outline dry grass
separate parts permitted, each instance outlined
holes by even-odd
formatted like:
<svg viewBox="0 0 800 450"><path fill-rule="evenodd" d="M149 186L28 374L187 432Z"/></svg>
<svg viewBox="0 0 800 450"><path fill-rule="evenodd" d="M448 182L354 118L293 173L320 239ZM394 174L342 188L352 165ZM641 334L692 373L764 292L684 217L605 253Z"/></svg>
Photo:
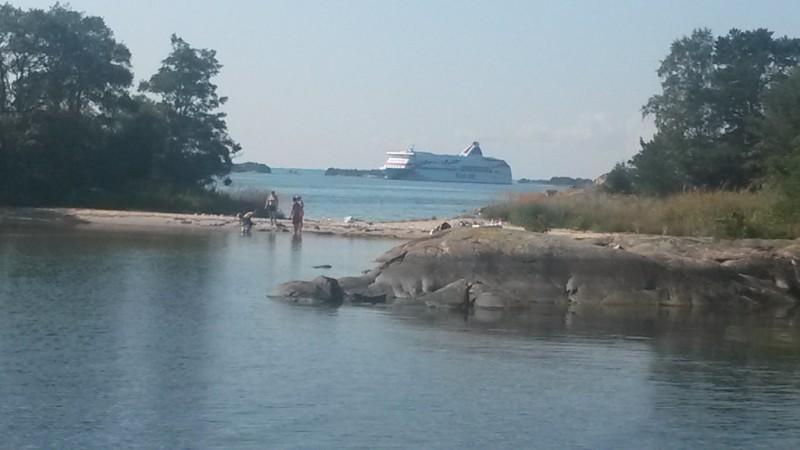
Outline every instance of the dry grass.
<svg viewBox="0 0 800 450"><path fill-rule="evenodd" d="M800 224L786 222L776 211L779 195L769 192L695 192L678 194L663 198L619 195L579 191L562 193L551 197L540 193L522 194L511 198L506 203L485 208L484 215L509 221L533 231L544 231L551 228L565 228L606 232L627 232L689 236L709 236L729 238L757 237L770 238L795 238L800 236Z"/></svg>

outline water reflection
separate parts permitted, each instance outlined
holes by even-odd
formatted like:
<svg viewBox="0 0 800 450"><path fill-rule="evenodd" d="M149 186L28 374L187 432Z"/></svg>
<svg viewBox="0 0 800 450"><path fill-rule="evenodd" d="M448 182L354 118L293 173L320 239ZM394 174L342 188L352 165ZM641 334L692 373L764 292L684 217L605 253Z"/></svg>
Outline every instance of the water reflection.
<svg viewBox="0 0 800 450"><path fill-rule="evenodd" d="M302 246L303 238L301 234L293 234L291 239L292 249L293 252L299 252L302 250Z"/></svg>
<svg viewBox="0 0 800 450"><path fill-rule="evenodd" d="M235 233L169 236L86 233L0 236L0 432L7 447L392 447L444 447L527 448L531 447L626 448L736 446L792 448L800 436L795 424L800 396L800 332L795 321L761 316L722 315L718 311L672 308L537 307L523 312L478 310L466 314L421 308L301 308L264 298L277 283L292 279L350 275L372 266L371 260L394 243L305 235L305 244L286 233L255 233L247 240ZM334 267L323 271L311 267L328 262Z"/></svg>
<svg viewBox="0 0 800 450"><path fill-rule="evenodd" d="M290 257L290 266L293 272L300 272L303 266L302 261L302 237L298 235L293 234L290 239L291 249L289 257Z"/></svg>
<svg viewBox="0 0 800 450"><path fill-rule="evenodd" d="M701 348L713 348L718 351L721 345L730 345L791 350L800 348L800 329L795 318L777 318L768 313L762 314L731 313L713 309L668 307L610 307L595 305L537 305L525 310L494 310L477 308L469 311L452 311L412 306L400 306L392 308L392 312L398 319L429 326L464 329L481 332L499 330L534 336L616 336L652 338L666 338L692 343Z"/></svg>

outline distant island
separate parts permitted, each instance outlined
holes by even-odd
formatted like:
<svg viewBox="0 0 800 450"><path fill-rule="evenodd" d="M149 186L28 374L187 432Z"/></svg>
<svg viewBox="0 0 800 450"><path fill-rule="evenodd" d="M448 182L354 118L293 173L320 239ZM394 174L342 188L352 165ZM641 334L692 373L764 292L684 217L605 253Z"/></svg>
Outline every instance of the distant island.
<svg viewBox="0 0 800 450"><path fill-rule="evenodd" d="M594 182L590 179L566 177L561 176L559 177L552 177L548 180L540 179L528 179L524 178L517 180L517 183L522 184L541 184L557 186L575 186L580 187L592 184Z"/></svg>
<svg viewBox="0 0 800 450"><path fill-rule="evenodd" d="M352 176L361 177L365 176L378 177L384 177L384 172L379 169L348 169L332 168L328 168L325 172L325 176Z"/></svg>
<svg viewBox="0 0 800 450"><path fill-rule="evenodd" d="M253 172L265 174L271 174L271 168L267 165L262 163L252 162L243 162L245 163L233 164L230 172Z"/></svg>

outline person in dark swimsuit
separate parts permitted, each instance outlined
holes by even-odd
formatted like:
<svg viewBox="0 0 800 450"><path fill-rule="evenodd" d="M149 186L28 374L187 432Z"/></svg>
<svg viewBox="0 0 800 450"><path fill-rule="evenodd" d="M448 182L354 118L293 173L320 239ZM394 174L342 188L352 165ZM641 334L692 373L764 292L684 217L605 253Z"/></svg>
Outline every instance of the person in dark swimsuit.
<svg viewBox="0 0 800 450"><path fill-rule="evenodd" d="M293 203L290 216L293 226L295 235L302 234L304 211L304 204L302 198L298 195L293 196Z"/></svg>

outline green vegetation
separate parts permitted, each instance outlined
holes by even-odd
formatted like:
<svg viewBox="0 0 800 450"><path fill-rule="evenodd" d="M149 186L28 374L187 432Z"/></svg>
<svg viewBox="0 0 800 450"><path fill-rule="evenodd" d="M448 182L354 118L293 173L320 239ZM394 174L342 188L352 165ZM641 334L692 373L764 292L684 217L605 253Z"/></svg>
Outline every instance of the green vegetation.
<svg viewBox="0 0 800 450"><path fill-rule="evenodd" d="M723 238L763 237L768 238L800 238L800 223L787 221L776 212L776 207L782 196L772 192L747 192L716 191L712 192L693 192L660 197L650 196L615 195L598 192L576 192L553 196L537 193L521 195L503 204L483 208L484 217L501 219L522 226L531 231L543 232L553 228L567 228L579 230L606 232L626 232L688 236L711 236Z"/></svg>
<svg viewBox="0 0 800 450"><path fill-rule="evenodd" d="M124 191L96 191L84 193L78 198L66 200L50 206L86 207L104 209L185 213L195 213L222 214L231 215L244 211L253 210L260 211L263 207L266 192L220 192L211 190L193 189L183 190L161 184L146 184L137 189L132 188Z"/></svg>
<svg viewBox="0 0 800 450"><path fill-rule="evenodd" d="M523 196L503 205L487 208L485 213L539 231L555 227L564 227L584 230L726 237L730 238L751 237L800 238L800 67L800 39L774 38L772 32L762 29L750 31L731 30L727 35L716 37L705 28L674 42L658 70L663 93L650 97L642 112L655 119L656 132L652 139L641 142L641 149L630 161L617 164L604 178L601 192L568 193L549 198L545 196Z"/></svg>
<svg viewBox="0 0 800 450"><path fill-rule="evenodd" d="M725 190L758 189L765 185L785 185L797 172L786 171L788 161L800 156L798 112L800 108L800 73L797 69L800 58L800 39L774 38L772 32L764 29L749 31L731 30L727 35L716 37L707 29L700 29L674 42L658 70L663 93L651 97L643 108L643 113L654 118L657 131L652 139L641 143L641 149L629 162L617 165L609 175L615 181L606 187L611 192L630 192L653 195L663 195L690 190Z"/></svg>
<svg viewBox="0 0 800 450"><path fill-rule="evenodd" d="M170 210L222 211L226 197L206 191L212 180L229 172L232 157L241 147L228 136L224 113L217 111L227 98L218 96L213 80L221 68L213 50L193 48L177 36L171 36L172 50L156 73L134 92L129 50L116 40L102 18L89 16L58 4L46 10L37 9L23 10L7 4L0 6L0 205L73 205Z"/></svg>
<svg viewBox="0 0 800 450"><path fill-rule="evenodd" d="M268 165L260 163L254 162L235 163L231 168L231 172L252 172L266 174L270 174L272 173L271 169Z"/></svg>
<svg viewBox="0 0 800 450"><path fill-rule="evenodd" d="M349 176L362 177L364 176L381 177L385 176L383 170L377 169L350 169L332 168L328 168L325 172L325 176Z"/></svg>

